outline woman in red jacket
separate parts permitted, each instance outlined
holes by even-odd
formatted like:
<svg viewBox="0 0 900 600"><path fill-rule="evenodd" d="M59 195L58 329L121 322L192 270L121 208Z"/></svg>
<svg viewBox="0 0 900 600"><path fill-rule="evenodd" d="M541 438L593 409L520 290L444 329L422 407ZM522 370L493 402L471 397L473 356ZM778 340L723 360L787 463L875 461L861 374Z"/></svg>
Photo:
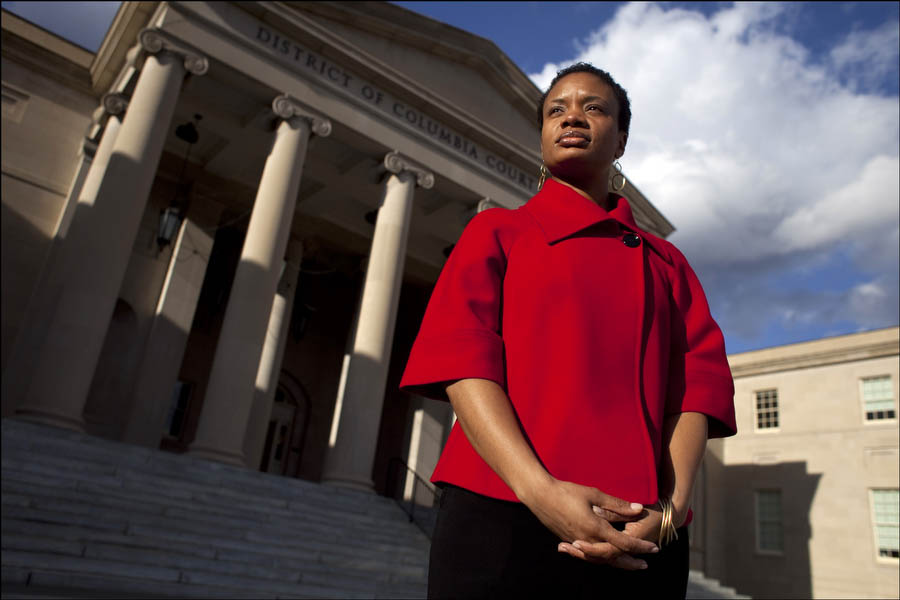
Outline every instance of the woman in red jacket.
<svg viewBox="0 0 900 600"><path fill-rule="evenodd" d="M482 597L534 595L589 597L642 594L685 597L689 554L686 527L694 481L708 438L735 434L733 387L721 332L711 317L701 286L683 255L672 244L638 229L625 198L611 192L625 183L612 164L625 153L631 114L626 92L605 72L581 62L559 72L538 106L545 180L538 194L519 210L491 209L475 215L462 234L437 281L400 385L403 390L452 402L457 419L431 480L444 489L432 546L429 579L429 597Z"/></svg>

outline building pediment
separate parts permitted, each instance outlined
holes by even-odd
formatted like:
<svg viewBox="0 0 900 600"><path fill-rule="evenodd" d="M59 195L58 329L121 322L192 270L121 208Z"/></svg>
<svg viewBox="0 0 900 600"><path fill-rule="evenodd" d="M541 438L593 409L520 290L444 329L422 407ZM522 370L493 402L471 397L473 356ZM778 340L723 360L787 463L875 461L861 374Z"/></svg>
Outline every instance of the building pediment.
<svg viewBox="0 0 900 600"><path fill-rule="evenodd" d="M355 48L386 67L391 75L426 92L437 103L446 103L463 112L473 120L495 129L536 153L538 144L538 129L535 123L535 108L542 91L491 41L392 4L379 2L302 2L298 3L276 3L300 15L305 15L328 30L346 46Z"/></svg>
<svg viewBox="0 0 900 600"><path fill-rule="evenodd" d="M492 42L387 3L294 3L262 2L210 7L237 26L238 21L225 15L236 9L253 17L257 24L256 30L243 32L255 45L291 58L294 65L304 71L326 68L314 55L347 72L373 83L391 99L379 105L393 117L405 118L412 125L425 131L429 119L464 137L522 171L534 174L529 184L518 182L530 195L536 183L539 160L539 133L533 114L541 92ZM187 5L172 3L178 9L188 9ZM368 97L369 102L378 103L379 97ZM335 72L335 82L341 81Z"/></svg>

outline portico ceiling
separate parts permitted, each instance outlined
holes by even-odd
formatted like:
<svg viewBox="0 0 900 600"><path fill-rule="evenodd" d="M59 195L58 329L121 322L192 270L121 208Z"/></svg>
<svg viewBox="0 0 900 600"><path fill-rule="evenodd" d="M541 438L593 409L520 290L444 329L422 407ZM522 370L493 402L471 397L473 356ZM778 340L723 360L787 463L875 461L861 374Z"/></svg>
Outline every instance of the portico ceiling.
<svg viewBox="0 0 900 600"><path fill-rule="evenodd" d="M221 204L226 215L249 214L264 165L273 140L276 121L271 105L278 92L223 64L212 62L206 75L189 77L185 82L167 138L159 176L172 180L177 179L188 144L175 136L176 126L200 116L197 126L200 140L190 150L190 162L184 180L194 182L194 193ZM332 121L332 134L326 138L312 137L305 160L292 231L297 239L315 235L351 252L367 254L374 228L364 217L381 202L384 154L394 150L360 134L339 122ZM428 281L435 279L445 259L443 250L456 241L480 197L435 172L435 186L429 190L417 188L408 244L408 275Z"/></svg>

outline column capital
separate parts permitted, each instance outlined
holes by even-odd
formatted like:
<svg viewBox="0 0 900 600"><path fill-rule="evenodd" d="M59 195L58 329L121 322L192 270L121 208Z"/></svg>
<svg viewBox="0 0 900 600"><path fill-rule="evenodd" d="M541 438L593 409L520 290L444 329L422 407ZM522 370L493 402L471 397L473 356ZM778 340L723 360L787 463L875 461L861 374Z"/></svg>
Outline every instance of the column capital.
<svg viewBox="0 0 900 600"><path fill-rule="evenodd" d="M125 112L127 108L129 100L124 94L116 92L104 94L101 101L101 105L104 112L113 115L119 115Z"/></svg>
<svg viewBox="0 0 900 600"><path fill-rule="evenodd" d="M197 75L204 75L208 70L208 59L200 51L165 31L157 28L146 28L141 30L138 36L139 45L142 50L150 54L156 54L164 50L174 53L183 58L184 68L190 73Z"/></svg>
<svg viewBox="0 0 900 600"><path fill-rule="evenodd" d="M476 214L482 212L491 208L503 207L501 204L495 201L488 197L484 197L477 204L475 210Z"/></svg>
<svg viewBox="0 0 900 600"><path fill-rule="evenodd" d="M313 133L320 137L328 137L332 130L332 125L329 119L311 110L289 94L282 94L274 99L272 105L272 109L275 114L282 119L287 120L295 117L307 120Z"/></svg>
<svg viewBox="0 0 900 600"><path fill-rule="evenodd" d="M119 92L113 92L102 95L100 106L92 113L92 120L85 135L85 149L88 150L90 146L96 147L101 133L104 130L108 117L112 115L119 116L126 111L129 100L125 95ZM88 154L93 155L92 149Z"/></svg>
<svg viewBox="0 0 900 600"><path fill-rule="evenodd" d="M396 174L407 171L415 175L418 186L427 189L433 188L434 182L434 176L432 172L419 165L397 151L393 151L386 154L384 158L384 167L390 172Z"/></svg>
<svg viewBox="0 0 900 600"><path fill-rule="evenodd" d="M479 213L492 208L504 206L488 197L486 197L479 200L476 204L469 207L460 213L460 221L463 226L467 225L472 218Z"/></svg>

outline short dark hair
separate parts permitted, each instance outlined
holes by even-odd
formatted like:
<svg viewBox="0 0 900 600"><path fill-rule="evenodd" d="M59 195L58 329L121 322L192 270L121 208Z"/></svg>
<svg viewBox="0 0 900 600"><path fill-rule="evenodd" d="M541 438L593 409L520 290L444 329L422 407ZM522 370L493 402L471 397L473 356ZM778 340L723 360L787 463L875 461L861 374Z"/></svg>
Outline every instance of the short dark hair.
<svg viewBox="0 0 900 600"><path fill-rule="evenodd" d="M557 74L541 97L537 107L538 125L542 128L544 119L543 110L544 104L550 91L558 81L569 74L583 72L595 75L611 88L618 103L619 107L618 124L619 130L628 133L631 119L630 103L625 89L620 86L607 72L597 68L587 62L579 62L558 71Z"/></svg>

